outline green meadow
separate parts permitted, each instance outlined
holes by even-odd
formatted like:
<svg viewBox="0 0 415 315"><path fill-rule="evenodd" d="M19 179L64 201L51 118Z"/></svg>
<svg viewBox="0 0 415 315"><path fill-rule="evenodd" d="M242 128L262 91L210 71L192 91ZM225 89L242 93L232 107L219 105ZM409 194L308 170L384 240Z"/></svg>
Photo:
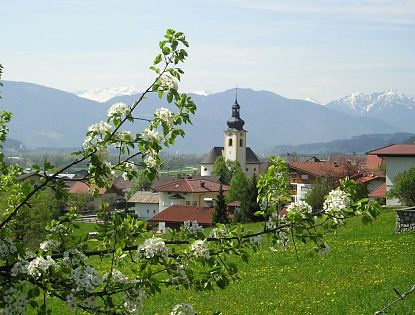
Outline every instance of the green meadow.
<svg viewBox="0 0 415 315"><path fill-rule="evenodd" d="M372 314L396 298L394 288L402 293L415 285L415 233L394 234L395 218L395 211L384 211L372 225L364 226L357 217L349 220L345 226L339 229L336 235L329 235L327 240L330 245L330 253L322 256L309 246L298 244L298 258L293 248L286 250L270 251L268 239L264 238L261 250L252 254L247 264L235 258L238 264L240 280L233 282L224 290L218 289L207 292L170 288L163 290L161 294L148 298L141 309L141 314L169 314L172 307L179 303L187 303L192 305L198 314L213 314L218 311L224 314ZM389 310L388 314L415 314L415 294L412 294ZM53 313L72 314L63 303L50 303ZM92 227L85 227L81 224L82 231L91 231ZM248 228L257 229L258 225L252 224Z"/></svg>

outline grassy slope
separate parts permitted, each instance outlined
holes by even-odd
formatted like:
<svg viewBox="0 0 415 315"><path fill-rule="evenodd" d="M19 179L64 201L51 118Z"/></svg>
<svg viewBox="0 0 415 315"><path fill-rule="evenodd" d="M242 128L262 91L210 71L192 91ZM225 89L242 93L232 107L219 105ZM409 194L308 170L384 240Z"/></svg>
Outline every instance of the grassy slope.
<svg viewBox="0 0 415 315"><path fill-rule="evenodd" d="M163 293L147 300L142 310L144 314L168 314L173 306L178 303L190 303L200 315L212 313L219 310L226 314L372 314L397 297L392 288L402 292L409 289L415 282L415 233L394 235L395 216L394 212L386 212L371 226L365 226L356 218L339 230L337 235L328 237L331 250L328 256L320 256L309 247L299 246L299 261L293 250L270 252L264 239L264 249L254 254L248 265L239 261L241 280L233 283L226 289L199 293L189 290L165 289ZM415 314L415 293L394 307L390 313L403 314ZM61 315L72 314L61 302L48 303L53 312ZM93 229L93 225L85 227L81 223L83 232Z"/></svg>
<svg viewBox="0 0 415 315"><path fill-rule="evenodd" d="M224 291L197 293L190 291L170 289L147 301L144 307L144 314L153 314L157 312L164 314L174 305L182 302L192 304L199 314L211 314L219 309L225 314L372 314L396 297L393 288L402 292L410 288L415 282L415 234L394 235L394 212L386 212L371 226L363 226L358 219L352 220L334 236L329 237L331 250L328 256L320 256L309 248L300 248L299 261L292 250L273 253L265 248L252 257L249 264L241 264L240 275L243 279L234 283ZM399 314L415 314L415 295L412 295L392 310Z"/></svg>

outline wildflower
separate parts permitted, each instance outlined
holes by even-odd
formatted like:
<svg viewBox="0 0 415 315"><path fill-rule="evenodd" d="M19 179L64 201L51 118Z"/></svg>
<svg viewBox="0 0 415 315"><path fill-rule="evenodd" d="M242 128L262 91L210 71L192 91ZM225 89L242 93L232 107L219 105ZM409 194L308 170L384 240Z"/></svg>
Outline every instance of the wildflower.
<svg viewBox="0 0 415 315"><path fill-rule="evenodd" d="M168 254L168 250L163 239L161 238L151 237L153 238L147 239L145 240L143 245L138 247L137 250L137 256L141 256L141 252L143 252L145 258L151 258L157 256L164 257L162 258L167 258Z"/></svg>
<svg viewBox="0 0 415 315"><path fill-rule="evenodd" d="M199 225L197 221L191 221L187 220L189 221L185 221L181 227L181 230L187 231L188 233L192 235L196 235L200 233L203 233L204 231L203 227L200 225Z"/></svg>
<svg viewBox="0 0 415 315"><path fill-rule="evenodd" d="M196 240L191 246L190 248L194 255L197 257L206 259L206 260L210 258L210 256L209 249L207 245L206 240Z"/></svg>
<svg viewBox="0 0 415 315"><path fill-rule="evenodd" d="M116 103L111 106L108 111L108 117L112 117L117 116L119 117L125 114L130 108L125 103L119 102L120 103Z"/></svg>

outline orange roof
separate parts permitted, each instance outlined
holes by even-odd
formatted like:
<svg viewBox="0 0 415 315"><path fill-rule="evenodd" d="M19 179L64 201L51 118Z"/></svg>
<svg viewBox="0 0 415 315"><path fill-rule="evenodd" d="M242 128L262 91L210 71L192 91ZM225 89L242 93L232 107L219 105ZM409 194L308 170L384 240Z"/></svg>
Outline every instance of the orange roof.
<svg viewBox="0 0 415 315"><path fill-rule="evenodd" d="M383 159L382 158L377 156L378 155L367 155L366 158L366 167L370 169L376 169L380 167L382 163Z"/></svg>
<svg viewBox="0 0 415 315"><path fill-rule="evenodd" d="M212 217L214 212L214 208L201 207L180 205L173 205L152 217L149 221L158 222L182 223L185 221L196 221L200 224L205 225L211 225Z"/></svg>
<svg viewBox="0 0 415 315"><path fill-rule="evenodd" d="M167 183L163 184L153 188L154 191L159 192L190 192L199 193L212 191L215 192L219 192L221 184L210 180L194 179L180 179ZM222 185L223 192L229 190L229 186L226 185Z"/></svg>
<svg viewBox="0 0 415 315"><path fill-rule="evenodd" d="M359 183L365 183L376 179L385 180L385 176L382 174L372 174L365 176L357 179L355 180Z"/></svg>
<svg viewBox="0 0 415 315"><path fill-rule="evenodd" d="M91 192L90 186L89 186L83 182L79 181L74 181L76 182L70 182L68 192L71 193L88 194L92 193ZM105 188L99 188L99 195L105 194L106 190Z"/></svg>
<svg viewBox="0 0 415 315"><path fill-rule="evenodd" d="M384 185L382 185L377 188L367 195L370 197L378 199L383 198L385 198L386 190L386 184Z"/></svg>
<svg viewBox="0 0 415 315"><path fill-rule="evenodd" d="M297 170L316 176L320 177L327 176L338 178L342 178L346 175L347 171L346 167L342 164L333 163L327 162L289 162L289 168Z"/></svg>
<svg viewBox="0 0 415 315"><path fill-rule="evenodd" d="M381 157L384 156L414 156L415 158L415 144L394 144L374 150L370 151L365 154L369 155L376 155Z"/></svg>

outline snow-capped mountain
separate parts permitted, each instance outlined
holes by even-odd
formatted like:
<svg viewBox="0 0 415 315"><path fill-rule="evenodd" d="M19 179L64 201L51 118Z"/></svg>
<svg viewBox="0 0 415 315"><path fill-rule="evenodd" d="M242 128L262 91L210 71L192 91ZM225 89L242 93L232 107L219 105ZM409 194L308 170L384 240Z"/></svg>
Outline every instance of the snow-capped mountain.
<svg viewBox="0 0 415 315"><path fill-rule="evenodd" d="M96 88L77 92L73 93L80 97L92 100L99 102L105 102L112 98L117 96L132 95L137 94L140 92L137 88L130 86L121 86L123 87L101 88Z"/></svg>
<svg viewBox="0 0 415 315"><path fill-rule="evenodd" d="M327 104L326 106L332 109L338 110L352 115L369 117L378 119L393 125L400 129L401 131L414 132L415 106L415 96L399 93L395 90L387 90L387 91L376 93L354 93L339 100L333 101Z"/></svg>
<svg viewBox="0 0 415 315"><path fill-rule="evenodd" d="M319 101L309 97L308 96L305 100L309 102L310 102L320 105L324 105Z"/></svg>
<svg viewBox="0 0 415 315"><path fill-rule="evenodd" d="M371 94L360 92L354 93L339 100L333 101L327 104L328 107L345 111L351 113L362 115L369 115L370 112L381 111L386 108L391 107L398 109L406 108L410 110L415 110L415 96L412 96L399 93L395 90L388 90L380 93L369 93Z"/></svg>

